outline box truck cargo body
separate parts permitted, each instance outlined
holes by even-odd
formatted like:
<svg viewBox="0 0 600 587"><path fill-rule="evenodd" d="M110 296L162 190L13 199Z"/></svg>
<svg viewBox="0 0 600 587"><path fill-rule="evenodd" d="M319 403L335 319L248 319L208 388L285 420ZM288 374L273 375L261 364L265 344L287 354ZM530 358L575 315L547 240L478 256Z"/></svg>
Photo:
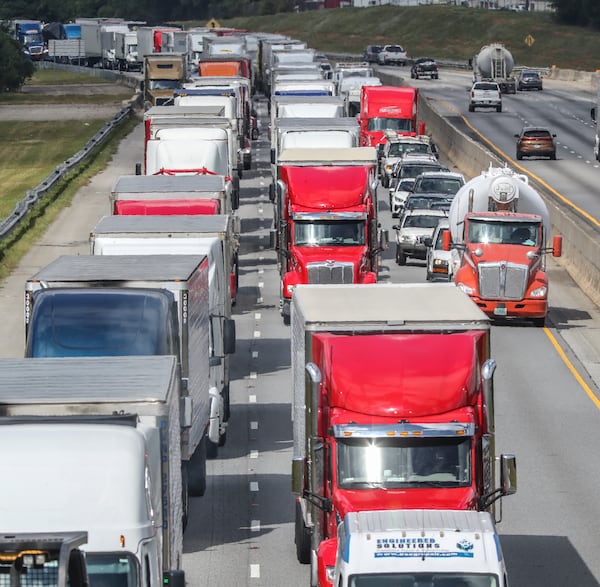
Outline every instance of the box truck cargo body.
<svg viewBox="0 0 600 587"><path fill-rule="evenodd" d="M181 457L180 375L176 357L172 356L146 357L81 357L0 359L0 459L11 471L11 481L0 486L0 515L4 532L64 532L86 527L88 542L83 548L86 552L91 584L125 585L129 587L157 587L163 583L163 573L181 573L184 517L187 513L186 466Z"/></svg>

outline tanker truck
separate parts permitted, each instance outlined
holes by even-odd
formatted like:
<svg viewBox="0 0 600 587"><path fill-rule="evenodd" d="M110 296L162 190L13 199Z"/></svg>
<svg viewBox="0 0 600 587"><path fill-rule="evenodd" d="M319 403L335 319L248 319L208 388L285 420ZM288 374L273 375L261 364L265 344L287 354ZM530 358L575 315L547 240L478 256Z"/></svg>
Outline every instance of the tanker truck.
<svg viewBox="0 0 600 587"><path fill-rule="evenodd" d="M551 248L546 247L551 228L548 211L543 199L529 183L527 176L518 174L509 168L494 168L490 165L489 169L465 184L456 194L449 211L449 230L444 235L444 250L452 250L453 263L456 267L455 284L468 294L480 309L492 318L520 318L533 321L536 326L544 327L548 308L548 280L545 269L545 255L550 252L555 258L562 255L562 236L554 236Z"/></svg>
<svg viewBox="0 0 600 587"><path fill-rule="evenodd" d="M516 79L510 75L515 63L512 55L504 45L499 43L494 43L482 47L478 54L472 59L473 73L473 81L492 80L498 83L503 94L516 94Z"/></svg>

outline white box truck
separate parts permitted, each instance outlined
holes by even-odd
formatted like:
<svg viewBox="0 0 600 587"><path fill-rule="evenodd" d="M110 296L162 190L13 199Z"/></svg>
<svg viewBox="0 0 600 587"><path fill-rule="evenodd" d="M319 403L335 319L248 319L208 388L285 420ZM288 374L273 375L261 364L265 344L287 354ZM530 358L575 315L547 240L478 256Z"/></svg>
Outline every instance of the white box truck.
<svg viewBox="0 0 600 587"><path fill-rule="evenodd" d="M141 215L199 215L222 214L229 215L240 206L231 180L225 176L207 175L171 175L156 176L135 175L118 177L109 196L111 214L118 215L134 214Z"/></svg>
<svg viewBox="0 0 600 587"><path fill-rule="evenodd" d="M180 360L185 408L183 418L184 427L182 451L183 459L190 462L188 474L190 495L203 495L206 487L206 456L216 454L217 446L225 438L222 399L217 389L210 388L209 357L210 352L209 323L208 257L199 255L138 255L112 256L61 256L25 282L26 357L73 356L156 355L176 354Z"/></svg>
<svg viewBox="0 0 600 587"><path fill-rule="evenodd" d="M0 359L0 458L10 474L0 486L0 515L3 531L14 533L43 532L72 532L84 527L88 535L85 551L91 584L160 587L165 577L182 586L183 525L187 514L186 466L181 457L180 398L179 367L175 356L145 357L84 357Z"/></svg>
<svg viewBox="0 0 600 587"><path fill-rule="evenodd" d="M231 316L232 290L235 286L237 265L233 265L234 236L232 228L231 217L222 215L208 216L107 216L102 218L92 230L90 236L91 255L187 254L207 256L209 263L209 320L211 346L210 359L210 385L218 390L224 400L224 420L228 422L230 411L229 399L230 357L235 351L235 323Z"/></svg>
<svg viewBox="0 0 600 587"><path fill-rule="evenodd" d="M477 587L488 586L507 587L506 566L492 516L487 512L448 510L387 510L349 512L338 527L337 538L323 545L323 551L330 549L331 565L321 565L318 586L350 587L366 581L370 584L381 584L438 587Z"/></svg>

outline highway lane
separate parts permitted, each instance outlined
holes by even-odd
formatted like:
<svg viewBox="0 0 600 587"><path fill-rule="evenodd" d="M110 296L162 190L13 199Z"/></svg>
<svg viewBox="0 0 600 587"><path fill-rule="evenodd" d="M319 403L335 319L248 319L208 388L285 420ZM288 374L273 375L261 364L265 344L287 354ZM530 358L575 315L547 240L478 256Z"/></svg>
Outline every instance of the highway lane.
<svg viewBox="0 0 600 587"><path fill-rule="evenodd" d="M232 418L227 443L216 460L209 462L210 479L206 496L192 500L189 525L186 532L184 564L189 585L307 586L308 567L297 564L293 541L293 501L290 489L291 454L289 328L283 326L278 310L279 285L274 253L267 248L272 208L267 196L269 180L268 147L265 134L258 143L258 165L242 179L242 225L240 291L235 313L239 342L232 370ZM600 468L595 457L600 413L562 362L544 330L513 325L493 327L492 351L499 364L496 381L498 451L516 452L519 465L519 492L504 501L504 520L499 527L508 561L511 586L596 586L600 580L600 564L596 555L600 547L600 535L594 530L599 508L594 501ZM98 218L108 212L108 192L117 176L130 173L143 150L141 126L125 141L109 169L95 178L79 195L1 289L0 310L5 326L0 356L22 356L22 289L24 280L59 254L87 254L87 236ZM587 305L561 268L551 267L554 296L552 322L563 329L576 332L580 324L590 322L596 309ZM383 255L381 281L413 282L425 280L424 264L416 261L400 268L394 263L393 246ZM379 188L382 226L390 228L393 222L387 210L387 191ZM598 355L588 349L590 356L571 357L573 361L599 361ZM259 103L259 113L266 117L266 102Z"/></svg>
<svg viewBox="0 0 600 587"><path fill-rule="evenodd" d="M492 143L485 143L487 148L495 147L496 153L513 167L523 172L529 172L538 177L589 217L596 228L600 225L600 200L597 196L600 164L594 159L593 150L595 131L590 116L590 109L595 100L595 91L586 85L544 79L544 90L519 92L503 96L503 110L500 114L492 110L479 109L472 113L468 112L468 91L473 77L469 71L441 70L439 80L411 80L408 68L388 68L381 68L386 73L402 77L409 83L419 88L426 96L438 101L458 116L465 117L469 126L461 124L461 130L483 143L483 136ZM533 158L517 161L515 151L515 135L524 125L536 125L547 126L557 134L557 161Z"/></svg>

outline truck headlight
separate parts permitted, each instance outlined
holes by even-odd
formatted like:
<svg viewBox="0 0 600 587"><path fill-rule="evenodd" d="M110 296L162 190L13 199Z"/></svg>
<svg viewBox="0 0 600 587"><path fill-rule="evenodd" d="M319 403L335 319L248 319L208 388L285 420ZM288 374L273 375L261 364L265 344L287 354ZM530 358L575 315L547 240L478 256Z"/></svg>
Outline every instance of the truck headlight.
<svg viewBox="0 0 600 587"><path fill-rule="evenodd" d="M547 286L541 286L531 291L531 297L537 297L541 298L542 297L546 297L547 293Z"/></svg>
<svg viewBox="0 0 600 587"><path fill-rule="evenodd" d="M464 292L468 295L473 295L475 292L474 288L471 287L461 282L457 282L456 285L458 287Z"/></svg>

